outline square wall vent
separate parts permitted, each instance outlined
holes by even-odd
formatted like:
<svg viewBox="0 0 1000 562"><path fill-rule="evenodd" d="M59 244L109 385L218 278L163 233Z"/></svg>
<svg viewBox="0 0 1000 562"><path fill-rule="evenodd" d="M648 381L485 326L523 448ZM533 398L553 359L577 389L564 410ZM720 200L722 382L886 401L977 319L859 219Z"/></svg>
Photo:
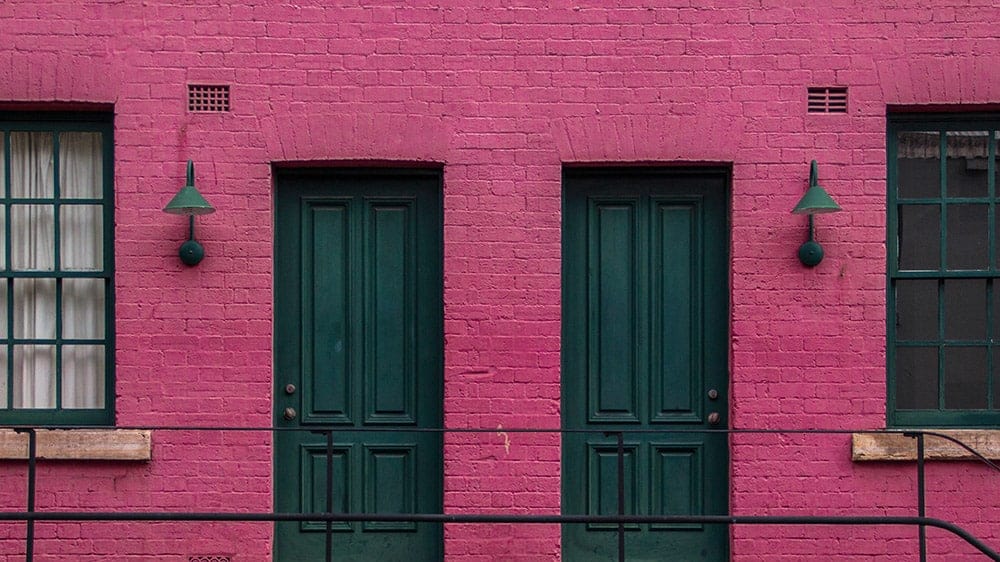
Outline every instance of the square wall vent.
<svg viewBox="0 0 1000 562"><path fill-rule="evenodd" d="M212 85L188 84L188 112L228 112L230 109L230 87L227 85Z"/></svg>
<svg viewBox="0 0 1000 562"><path fill-rule="evenodd" d="M843 114L847 113L847 87L809 87L808 92L807 113L834 114Z"/></svg>

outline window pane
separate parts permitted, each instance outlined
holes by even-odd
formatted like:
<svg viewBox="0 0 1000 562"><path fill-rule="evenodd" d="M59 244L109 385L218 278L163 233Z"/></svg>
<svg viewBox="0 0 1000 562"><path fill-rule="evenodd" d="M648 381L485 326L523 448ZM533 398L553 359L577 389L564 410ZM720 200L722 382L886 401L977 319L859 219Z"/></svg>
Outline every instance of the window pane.
<svg viewBox="0 0 1000 562"><path fill-rule="evenodd" d="M940 136L937 131L931 132L902 132L898 134L897 155L897 171L898 193L900 198L933 198L940 197Z"/></svg>
<svg viewBox="0 0 1000 562"><path fill-rule="evenodd" d="M988 218L988 205L948 205L947 210L948 215L947 242L947 269L970 270L988 269L989 265L988 254L988 242L989 237Z"/></svg>
<svg viewBox="0 0 1000 562"><path fill-rule="evenodd" d="M102 198L103 170L101 133L89 132L69 132L60 134L60 197L65 198Z"/></svg>
<svg viewBox="0 0 1000 562"><path fill-rule="evenodd" d="M987 132L975 132L961 131L947 133L947 169L946 188L948 197L988 197L988 179L987 170L989 137Z"/></svg>
<svg viewBox="0 0 1000 562"><path fill-rule="evenodd" d="M898 224L899 232L899 269L904 270L938 270L940 265L940 207L936 205L900 205L899 210Z"/></svg>
<svg viewBox="0 0 1000 562"><path fill-rule="evenodd" d="M959 347L945 349L945 409L980 409L987 407L987 364L986 357L987 347Z"/></svg>
<svg viewBox="0 0 1000 562"><path fill-rule="evenodd" d="M28 279L23 278L12 280L14 287L14 338L55 339L55 320L56 316L55 303L55 279Z"/></svg>
<svg viewBox="0 0 1000 562"><path fill-rule="evenodd" d="M8 408L7 399L7 346L0 346L0 408Z"/></svg>
<svg viewBox="0 0 1000 562"><path fill-rule="evenodd" d="M27 198L52 197L54 193L53 170L53 137L51 133L45 132L13 132L10 137L11 147L11 196L17 198Z"/></svg>
<svg viewBox="0 0 1000 562"><path fill-rule="evenodd" d="M63 310L62 325L63 337L71 339L99 339L104 338L105 332L105 281L101 279L78 279L68 278L63 280L62 304Z"/></svg>
<svg viewBox="0 0 1000 562"><path fill-rule="evenodd" d="M55 347L50 345L18 345L14 347L13 386L13 408L55 408Z"/></svg>
<svg viewBox="0 0 1000 562"><path fill-rule="evenodd" d="M897 280L896 285L896 340L926 341L938 339L938 280Z"/></svg>
<svg viewBox="0 0 1000 562"><path fill-rule="evenodd" d="M999 362L1000 362L1000 348L993 348L993 364L992 381L993 397L992 408L1000 411L1000 376L997 375Z"/></svg>
<svg viewBox="0 0 1000 562"><path fill-rule="evenodd" d="M62 358L62 407L67 408L104 408L104 391L105 353L104 346L90 345L68 345L63 347Z"/></svg>
<svg viewBox="0 0 1000 562"><path fill-rule="evenodd" d="M54 269L54 240L53 207L49 205L11 205L11 223L12 269L20 271L33 270L50 271Z"/></svg>
<svg viewBox="0 0 1000 562"><path fill-rule="evenodd" d="M5 247L7 231L6 224L6 213L4 208L0 207L0 269L5 269L7 268ZM0 169L0 176L3 175L1 167Z"/></svg>
<svg viewBox="0 0 1000 562"><path fill-rule="evenodd" d="M927 348L899 347L896 350L896 405L898 409L938 409L938 348L925 347Z"/></svg>
<svg viewBox="0 0 1000 562"><path fill-rule="evenodd" d="M986 288L986 280L982 279L963 280L957 279L944 280L944 298L945 340L974 340L985 341L987 336L986 329L986 313L988 306Z"/></svg>
<svg viewBox="0 0 1000 562"><path fill-rule="evenodd" d="M103 240L102 233L103 223L101 206L93 205L63 205L60 209L60 248L61 258L60 265L62 270L73 271L94 271L103 269Z"/></svg>
<svg viewBox="0 0 1000 562"><path fill-rule="evenodd" d="M7 279L0 279L0 338L6 338L8 334L7 329L7 317L8 319L7 308L8 303L7 300ZM0 371L0 377L6 377L6 371Z"/></svg>

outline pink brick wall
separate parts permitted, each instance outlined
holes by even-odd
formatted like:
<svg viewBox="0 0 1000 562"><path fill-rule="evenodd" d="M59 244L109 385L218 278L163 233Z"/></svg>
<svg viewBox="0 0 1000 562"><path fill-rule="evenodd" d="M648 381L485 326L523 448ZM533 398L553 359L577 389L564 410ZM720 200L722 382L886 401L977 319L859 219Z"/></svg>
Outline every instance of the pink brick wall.
<svg viewBox="0 0 1000 562"><path fill-rule="evenodd" d="M9 1L0 3L0 101L55 108L64 103L113 105L115 115L117 422L122 425L271 424L272 162L433 162L445 165L445 416L449 428L559 427L561 166L568 163L732 163L732 425L739 428L878 428L885 421L885 117L887 105L1000 105L1000 9L993 0L905 2L733 0L633 2L625 0L532 2L458 1L395 3L248 2L226 6L200 1ZM271 443L266 435L156 432L152 463L46 463L40 468L38 506L45 509L271 509ZM731 507L739 514L913 514L914 467L851 464L848 436L804 437L739 436L733 439ZM535 436L491 434L447 437L445 503L447 511L553 513L559 510L559 439ZM270 524L39 524L38 560L185 560L192 554L238 554L237 561L269 559ZM733 531L734 560L863 560L915 553L913 529L740 527ZM954 520L999 548L997 476L969 463L930 465L929 515ZM445 532L449 561L529 561L558 559L558 526L449 526ZM183 268L174 255L186 225L159 210L180 185L188 157L196 161L199 189L220 211L198 221L208 257L198 268ZM803 190L812 158L819 160L822 182L847 211L817 221L828 258L808 271L794 259L805 221L788 213ZM231 84L232 112L222 116L187 114L184 103L187 82ZM806 86L848 85L851 111L844 116L806 116ZM23 508L23 463L0 463L0 507ZM933 560L969 560L970 547L930 530ZM21 553L24 525L0 524L0 553Z"/></svg>

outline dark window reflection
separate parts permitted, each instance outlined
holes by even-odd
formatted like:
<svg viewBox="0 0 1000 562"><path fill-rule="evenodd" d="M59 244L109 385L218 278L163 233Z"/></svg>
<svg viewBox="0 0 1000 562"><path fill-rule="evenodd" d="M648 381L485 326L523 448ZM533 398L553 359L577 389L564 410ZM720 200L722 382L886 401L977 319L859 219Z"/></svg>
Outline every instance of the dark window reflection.
<svg viewBox="0 0 1000 562"><path fill-rule="evenodd" d="M898 347L896 351L896 404L898 409L938 409L938 353L937 348L925 347Z"/></svg>
<svg viewBox="0 0 1000 562"><path fill-rule="evenodd" d="M945 350L945 409L982 409L987 407L987 347L953 347Z"/></svg>
<svg viewBox="0 0 1000 562"><path fill-rule="evenodd" d="M904 270L938 270L940 265L940 207L936 205L900 205L899 210L898 224L899 232L899 269Z"/></svg>

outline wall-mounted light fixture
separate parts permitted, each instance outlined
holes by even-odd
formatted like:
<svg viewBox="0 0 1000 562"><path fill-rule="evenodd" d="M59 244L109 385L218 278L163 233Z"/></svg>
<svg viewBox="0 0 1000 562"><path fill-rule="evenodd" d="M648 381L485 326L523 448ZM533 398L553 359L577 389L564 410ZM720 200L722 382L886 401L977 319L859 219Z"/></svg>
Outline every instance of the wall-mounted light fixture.
<svg viewBox="0 0 1000 562"><path fill-rule="evenodd" d="M213 213L215 209L208 203L194 186L194 162L188 159L187 168L187 182L162 210L167 213L181 215L187 215L189 219L190 230L189 239L180 246L179 255L182 262L189 266L197 265L204 257L204 247L196 241L194 231L194 216Z"/></svg>
<svg viewBox="0 0 1000 562"><path fill-rule="evenodd" d="M818 163L815 159L811 163L809 188L792 211L793 214L803 214L808 215L809 225L809 239L799 247L798 256L803 265L810 267L814 267L822 261L824 253L822 247L814 240L814 215L837 212L843 210L818 183Z"/></svg>

